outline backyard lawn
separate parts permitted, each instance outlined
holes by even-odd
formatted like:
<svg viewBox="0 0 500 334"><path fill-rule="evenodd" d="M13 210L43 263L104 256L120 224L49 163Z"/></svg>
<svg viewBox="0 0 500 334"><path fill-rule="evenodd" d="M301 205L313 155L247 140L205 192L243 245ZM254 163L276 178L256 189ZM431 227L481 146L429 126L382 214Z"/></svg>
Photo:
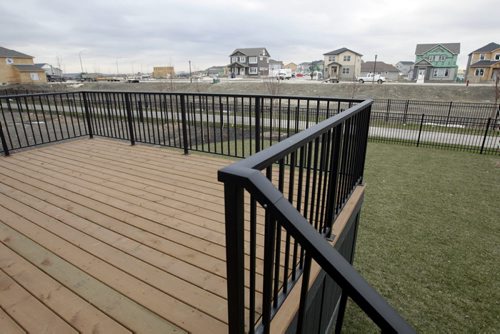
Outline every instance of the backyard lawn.
<svg viewBox="0 0 500 334"><path fill-rule="evenodd" d="M425 148L419 148L369 142L365 176L367 187L355 257L355 266L360 272L419 333L500 333L500 157ZM372 323L353 303L349 303L343 330L349 333L365 333L377 331Z"/></svg>

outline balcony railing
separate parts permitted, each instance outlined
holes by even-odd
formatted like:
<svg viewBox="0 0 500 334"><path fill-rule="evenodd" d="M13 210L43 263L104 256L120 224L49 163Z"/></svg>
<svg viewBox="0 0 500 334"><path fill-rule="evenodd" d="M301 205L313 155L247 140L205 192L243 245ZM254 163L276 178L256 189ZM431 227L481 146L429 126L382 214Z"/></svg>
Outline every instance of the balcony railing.
<svg viewBox="0 0 500 334"><path fill-rule="evenodd" d="M296 283L302 280L300 306L297 318L297 332L304 330L305 302L307 298L311 264L313 260L342 288L341 308L345 307L345 301L348 295L384 330L396 332L412 332L411 328L363 279L351 266L352 256L342 255L327 242L332 232L332 225L355 189L362 183L372 101L326 98L256 95L173 93L102 92L80 92L0 96L0 128L1 150L6 156L13 150L85 136L101 136L129 141L133 145L138 142L182 149L186 153L196 151L241 158L248 157L220 171L219 178L225 185L229 327L231 332L269 332L273 317ZM355 231L349 247L354 248ZM358 220L359 209L353 219ZM342 322L341 310L338 325Z"/></svg>

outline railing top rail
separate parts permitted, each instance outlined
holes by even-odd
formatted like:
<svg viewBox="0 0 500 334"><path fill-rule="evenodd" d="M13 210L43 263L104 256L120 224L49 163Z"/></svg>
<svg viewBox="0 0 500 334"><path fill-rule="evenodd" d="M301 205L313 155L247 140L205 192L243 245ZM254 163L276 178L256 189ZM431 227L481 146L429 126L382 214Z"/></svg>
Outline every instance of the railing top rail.
<svg viewBox="0 0 500 334"><path fill-rule="evenodd" d="M35 93L19 94L1 95L0 93L0 99L10 99L28 97L48 96L59 95L81 94L84 91L67 91L65 92L51 92Z"/></svg>
<svg viewBox="0 0 500 334"><path fill-rule="evenodd" d="M368 99L350 108L323 121L261 151L243 160L241 160L219 171L220 175L219 179L222 180L227 176L233 175L234 176L239 174L243 168L248 168L261 170L266 167L282 158L316 137L322 134L363 110L368 106L372 105L373 100Z"/></svg>
<svg viewBox="0 0 500 334"><path fill-rule="evenodd" d="M124 91L116 90L118 91L108 90L77 90L79 91L57 92L32 93L0 95L0 98L17 98L27 96L40 96L51 95L84 93L119 94L140 94L163 95L175 95L198 96L228 97L247 98L257 98L301 100L332 102L348 102L359 103L365 100L361 99L342 98L334 97L310 96L282 95L260 94L244 94L234 93L230 94L220 93L186 92L172 92L150 91Z"/></svg>

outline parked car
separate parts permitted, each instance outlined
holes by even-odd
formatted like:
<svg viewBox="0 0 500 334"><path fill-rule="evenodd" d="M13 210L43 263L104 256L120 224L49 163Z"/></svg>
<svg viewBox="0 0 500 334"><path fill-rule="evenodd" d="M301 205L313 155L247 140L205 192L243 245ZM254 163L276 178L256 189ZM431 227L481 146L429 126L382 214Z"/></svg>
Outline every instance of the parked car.
<svg viewBox="0 0 500 334"><path fill-rule="evenodd" d="M357 79L359 83L370 82L376 82L380 84L381 84L386 81L386 78L378 74L374 75L373 73L369 73L365 76L362 76L357 78Z"/></svg>

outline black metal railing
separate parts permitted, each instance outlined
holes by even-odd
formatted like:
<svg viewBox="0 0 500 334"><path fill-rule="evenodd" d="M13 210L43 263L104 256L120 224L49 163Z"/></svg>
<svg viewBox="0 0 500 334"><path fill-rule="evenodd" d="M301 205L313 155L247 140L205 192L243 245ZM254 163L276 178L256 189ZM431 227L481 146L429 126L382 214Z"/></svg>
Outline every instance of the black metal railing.
<svg viewBox="0 0 500 334"><path fill-rule="evenodd" d="M440 101L410 100L396 99L374 99L374 103L372 107L372 112L395 114L410 115L421 115L421 114L444 117L446 118L451 117L482 118L485 119L490 118L494 118L499 106L494 103L468 102Z"/></svg>
<svg viewBox="0 0 500 334"><path fill-rule="evenodd" d="M0 96L1 119L8 150L21 148L88 135L95 135L172 147L236 157L246 157L274 144L360 102L356 100L328 98L214 94L113 92L96 92L23 94ZM500 155L500 108L493 104L484 104L401 100L377 100L372 107L370 140L409 145L459 150L488 154Z"/></svg>
<svg viewBox="0 0 500 334"><path fill-rule="evenodd" d="M349 262L352 258L346 259L327 242L326 238L330 236L334 220L356 187L362 183L372 100L359 104L246 159L237 162L219 171L219 180L224 182L228 287L229 333L256 332L270 333L273 317L298 279L302 278L301 294L296 327L298 333L306 332L305 321L306 305L309 289L309 278L312 259L342 288L344 296L350 296L382 330L393 332L413 332L411 328L353 268Z"/></svg>
<svg viewBox="0 0 500 334"><path fill-rule="evenodd" d="M410 114L404 115L400 113L372 112L370 132L369 135L370 140L382 142L396 143L405 145L430 147L465 151L483 154L500 154L500 119L497 113L494 118L480 118L449 116L443 116L423 114Z"/></svg>
<svg viewBox="0 0 500 334"><path fill-rule="evenodd" d="M284 97L276 96L178 93L91 92L80 92L76 93L50 93L23 95L0 96L0 116L6 141L4 152L88 135L92 135L128 140L133 144L137 142L180 148L186 151L198 151L234 157L246 157L288 137L360 102L360 100L336 99L305 97Z"/></svg>

